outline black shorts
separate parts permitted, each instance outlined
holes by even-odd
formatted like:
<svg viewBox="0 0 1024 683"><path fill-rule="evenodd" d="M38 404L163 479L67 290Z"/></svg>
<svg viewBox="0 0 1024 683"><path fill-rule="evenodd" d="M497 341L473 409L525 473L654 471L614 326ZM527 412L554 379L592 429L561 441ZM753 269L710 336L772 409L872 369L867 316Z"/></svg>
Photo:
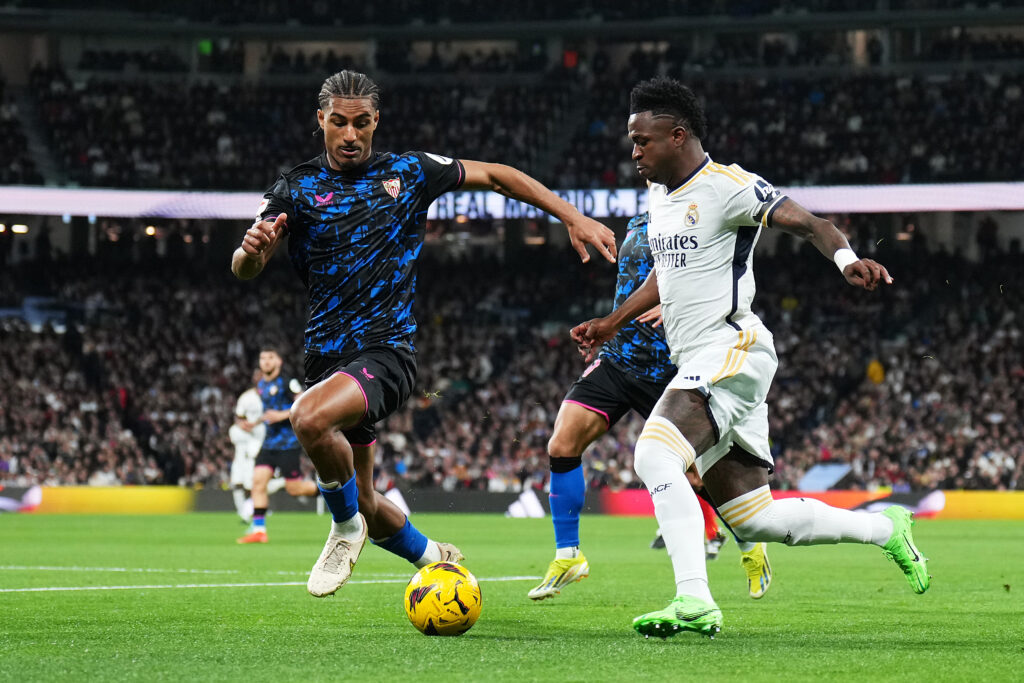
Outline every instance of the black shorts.
<svg viewBox="0 0 1024 683"><path fill-rule="evenodd" d="M366 409L362 422L356 426L342 431L352 446L365 446L376 442L375 424L400 408L410 397L416 378L417 367L414 353L401 349L385 346L373 346L353 355L342 357L327 356L306 352L304 364L306 388L310 388L316 384L338 373L343 373L355 380L363 393Z"/></svg>
<svg viewBox="0 0 1024 683"><path fill-rule="evenodd" d="M571 386L563 401L576 404L603 416L609 429L630 410L634 410L646 419L663 393L671 378L663 382L648 381L636 378L621 370L603 358L597 358Z"/></svg>
<svg viewBox="0 0 1024 683"><path fill-rule="evenodd" d="M302 448L281 450L271 449L261 449L254 462L254 466L267 466L278 472L286 480L302 479L300 458L302 454Z"/></svg>

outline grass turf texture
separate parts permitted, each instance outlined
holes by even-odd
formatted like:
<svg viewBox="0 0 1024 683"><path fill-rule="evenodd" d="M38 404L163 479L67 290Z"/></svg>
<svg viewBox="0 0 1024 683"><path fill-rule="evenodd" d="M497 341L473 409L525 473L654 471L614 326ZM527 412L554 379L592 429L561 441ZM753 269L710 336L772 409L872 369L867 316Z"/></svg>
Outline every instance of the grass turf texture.
<svg viewBox="0 0 1024 683"><path fill-rule="evenodd" d="M630 627L633 616L667 605L674 588L667 554L647 548L655 526L652 519L584 517L581 531L592 575L555 598L534 604L525 594L537 581L488 579L521 575L541 577L553 554L550 522L479 515L416 515L413 520L429 536L458 544L467 555L466 565L482 581L483 613L475 628L459 638L425 638L408 623L401 604L411 565L367 544L352 582L332 598L317 600L305 594L305 575L321 549L328 521L305 514L278 514L269 519L270 545L239 546L233 541L244 529L231 514L193 514L185 516L119 517L0 515L0 588L299 582L292 586L226 587L0 593L0 681L88 680L414 680L422 677L501 680L1019 680L1024 662L1024 523L925 521L915 527L919 547L931 558L932 588L923 596L914 595L897 568L872 546L769 547L776 579L766 598L749 600L733 542L709 566L711 585L726 618L722 633L713 641L689 633L664 641L639 637ZM101 571L86 568L150 569L159 571Z"/></svg>

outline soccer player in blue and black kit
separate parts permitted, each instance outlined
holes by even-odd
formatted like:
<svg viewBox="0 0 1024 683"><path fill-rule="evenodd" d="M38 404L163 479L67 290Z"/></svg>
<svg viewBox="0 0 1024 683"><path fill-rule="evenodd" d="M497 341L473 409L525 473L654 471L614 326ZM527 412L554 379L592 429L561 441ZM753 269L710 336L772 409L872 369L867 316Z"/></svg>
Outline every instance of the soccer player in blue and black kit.
<svg viewBox="0 0 1024 683"><path fill-rule="evenodd" d="M415 263L422 247L428 206L441 194L457 189L490 190L535 206L562 220L582 261L588 261L587 243L612 262L616 251L613 231L579 213L573 206L524 173L504 165L452 159L422 152L380 153L372 151L372 137L380 119L379 87L365 75L343 70L326 79L319 94L317 117L326 142L323 154L284 173L265 195L256 220L233 255L232 270L241 280L257 276L287 234L289 256L308 290L310 314L305 337L307 390L292 407L291 421L299 441L317 469L320 489L334 520L329 537L306 585L312 596L333 595L349 578L366 539L420 566L443 559L459 562L463 557L455 546L433 542L416 529L402 512L373 488L375 423L397 410L412 393L416 369L412 307L416 281Z"/></svg>
<svg viewBox="0 0 1024 683"><path fill-rule="evenodd" d="M301 448L289 421L291 406L302 388L297 380L282 375L283 358L276 346L264 344L261 349L259 357L259 378L256 383L256 389L264 408L261 420L267 427L260 451L255 460L252 478L252 499L254 508L251 526L246 534L238 539L239 544L268 542L265 520L269 504L268 486L276 470L285 481L285 491L293 496L314 496L318 494L316 484L303 478L301 470Z"/></svg>
<svg viewBox="0 0 1024 683"><path fill-rule="evenodd" d="M567 393L559 410L548 446L551 472L549 498L555 536L556 554L541 582L527 593L532 600L542 600L559 594L561 589L588 576L589 564L579 547L580 512L585 500L585 482L582 464L583 451L631 410L647 418L677 370L671 359L664 331L660 327L660 305L623 327L614 337L601 347L581 347L581 353L588 362L598 354ZM646 232L649 216L646 212L630 220L619 254L614 308L618 308L647 278L654 266ZM741 562L747 574L749 594L755 598L762 598L771 582L771 571L763 544L738 542L741 550ZM719 535L714 509L701 498L708 541ZM702 488L702 483L693 471L687 475L695 488Z"/></svg>

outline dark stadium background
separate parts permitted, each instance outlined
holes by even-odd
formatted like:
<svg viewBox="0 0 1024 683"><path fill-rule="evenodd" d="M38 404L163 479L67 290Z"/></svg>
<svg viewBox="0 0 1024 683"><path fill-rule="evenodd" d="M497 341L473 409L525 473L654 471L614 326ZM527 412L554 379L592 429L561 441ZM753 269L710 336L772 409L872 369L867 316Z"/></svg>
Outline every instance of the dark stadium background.
<svg viewBox="0 0 1024 683"><path fill-rule="evenodd" d="M819 463L849 464L842 488L914 491L1024 488L1024 360L1021 239L1024 234L1024 4L1012 0L993 7L940 1L736 3L616 1L494 3L401 1L354 6L323 2L91 2L0 1L0 189L25 192L17 187L249 191L255 200L282 169L316 154L315 96L322 78L340 68L366 69L384 88L377 149L416 150L515 165L560 190L637 189L624 132L629 87L662 72L685 80L701 94L708 110L708 152L787 187L948 184L946 195L967 200L976 183L1008 183L995 202L972 211L829 211L859 253L886 263L897 284L874 294L852 290L812 248L769 234L758 247L756 310L775 333L781 364L770 398L776 489L797 489L806 472ZM222 491L232 454L226 430L263 338L284 343L292 372L300 372L304 303L301 285L282 258L256 282L237 282L227 267L248 221L74 212L50 215L41 199L38 213L0 213L0 484L12 490L56 486L171 485ZM547 476L546 444L562 394L583 368L565 333L571 325L610 308L615 272L610 264L580 265L555 224L535 219L480 220L462 215L432 222L419 277L419 381L414 398L380 430L378 489L544 493ZM641 424L634 415L596 443L584 459L590 489L638 488L631 448ZM622 237L627 216L604 219Z"/></svg>

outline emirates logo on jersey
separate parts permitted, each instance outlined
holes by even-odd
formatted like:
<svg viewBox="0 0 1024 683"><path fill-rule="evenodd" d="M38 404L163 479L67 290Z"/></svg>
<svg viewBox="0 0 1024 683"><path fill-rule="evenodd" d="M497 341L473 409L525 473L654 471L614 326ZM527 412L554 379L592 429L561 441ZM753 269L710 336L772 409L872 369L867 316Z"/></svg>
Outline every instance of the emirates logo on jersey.
<svg viewBox="0 0 1024 683"><path fill-rule="evenodd" d="M396 199L401 191L400 180L397 178L382 181L383 188L389 195Z"/></svg>
<svg viewBox="0 0 1024 683"><path fill-rule="evenodd" d="M694 202L689 205L688 210L685 216L685 222L688 227L694 227L698 223L699 219L698 205Z"/></svg>

